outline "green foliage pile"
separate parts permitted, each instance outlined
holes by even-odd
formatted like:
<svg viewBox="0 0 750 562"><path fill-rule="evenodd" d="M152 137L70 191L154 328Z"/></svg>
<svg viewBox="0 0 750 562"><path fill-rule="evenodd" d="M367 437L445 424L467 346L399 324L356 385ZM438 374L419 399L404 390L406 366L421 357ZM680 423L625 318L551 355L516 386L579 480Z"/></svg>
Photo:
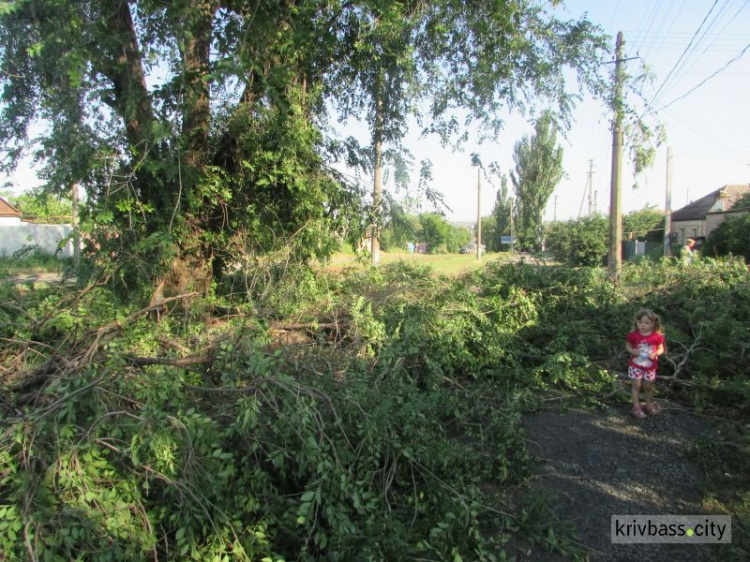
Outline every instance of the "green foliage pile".
<svg viewBox="0 0 750 562"><path fill-rule="evenodd" d="M401 264L329 277L304 268L245 273L243 290L231 279L200 298L169 300L158 314L149 306L119 302L108 284L72 289L0 284L0 362L5 393L0 406L0 549L8 560L185 560L486 560L503 559L503 546L512 534L567 553L565 543L546 541L549 522L511 499L532 473L521 427L521 415L548 393L567 393L590 400L626 399L616 379L626 363L622 342L637 308L651 306L664 318L670 350L663 374L676 380L675 399L714 413L729 408L740 421L750 405L750 380L744 360L750 319L750 277L740 262L705 262L689 268L668 263L624 268L622 285L614 285L600 269L495 263L456 280L434 276L429 269ZM729 457L723 448L711 453L738 471L746 467L748 455ZM740 522L749 514L734 491L730 501ZM746 436L739 436L738 447L747 447Z"/></svg>

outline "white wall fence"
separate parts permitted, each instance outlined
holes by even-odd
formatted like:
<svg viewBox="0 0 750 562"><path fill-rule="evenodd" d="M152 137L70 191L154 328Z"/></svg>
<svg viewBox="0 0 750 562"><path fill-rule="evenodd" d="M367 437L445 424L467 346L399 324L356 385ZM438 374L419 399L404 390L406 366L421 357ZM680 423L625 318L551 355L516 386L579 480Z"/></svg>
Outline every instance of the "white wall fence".
<svg viewBox="0 0 750 562"><path fill-rule="evenodd" d="M55 254L60 257L73 257L73 245L72 240L67 241L60 249L60 242L71 234L73 228L69 225L49 225L26 223L18 224L0 224L0 257L10 257L25 247L32 246L50 254Z"/></svg>

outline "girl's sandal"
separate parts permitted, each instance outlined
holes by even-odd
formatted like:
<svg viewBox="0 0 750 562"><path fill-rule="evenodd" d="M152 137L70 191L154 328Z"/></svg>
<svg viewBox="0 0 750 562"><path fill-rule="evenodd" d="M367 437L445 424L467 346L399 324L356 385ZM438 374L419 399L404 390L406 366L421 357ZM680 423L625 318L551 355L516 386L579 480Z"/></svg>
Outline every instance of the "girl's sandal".
<svg viewBox="0 0 750 562"><path fill-rule="evenodd" d="M646 404L644 408L645 411L650 415L655 416L660 414L662 409L657 406L657 405L652 403L653 404Z"/></svg>
<svg viewBox="0 0 750 562"><path fill-rule="evenodd" d="M640 419L644 419L647 417L643 410L640 408L637 408L633 409L633 416L637 419L642 420Z"/></svg>

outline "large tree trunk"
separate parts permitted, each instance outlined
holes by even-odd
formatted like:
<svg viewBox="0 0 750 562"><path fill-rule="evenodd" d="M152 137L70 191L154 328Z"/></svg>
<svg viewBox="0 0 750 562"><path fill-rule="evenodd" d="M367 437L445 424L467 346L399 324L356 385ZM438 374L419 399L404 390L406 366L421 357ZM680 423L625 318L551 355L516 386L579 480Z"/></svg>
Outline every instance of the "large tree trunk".
<svg viewBox="0 0 750 562"><path fill-rule="evenodd" d="M113 84L113 96L106 101L124 121L126 136L134 161L137 162L148 156L154 148L151 138L151 131L154 117L146 83L142 60L135 29L128 3L120 0L102 0L103 31L109 39L92 47L100 52L100 57L92 57L92 61L100 66L96 69ZM158 209L163 195L155 184L142 174L137 186L141 196Z"/></svg>
<svg viewBox="0 0 750 562"><path fill-rule="evenodd" d="M185 142L185 162L193 174L199 174L207 162L210 131L210 82L207 78L210 74L210 51L213 15L217 7L214 1L195 3L188 11L188 16L192 21L190 28L191 33L184 38L183 46L184 75L187 79L183 101L183 138Z"/></svg>

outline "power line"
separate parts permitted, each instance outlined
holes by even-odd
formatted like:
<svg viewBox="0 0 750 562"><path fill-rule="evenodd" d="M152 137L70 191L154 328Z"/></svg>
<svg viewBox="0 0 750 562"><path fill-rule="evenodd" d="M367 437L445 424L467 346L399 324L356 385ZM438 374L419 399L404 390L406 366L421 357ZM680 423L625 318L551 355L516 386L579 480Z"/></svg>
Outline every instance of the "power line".
<svg viewBox="0 0 750 562"><path fill-rule="evenodd" d="M684 6L684 0L675 17L671 19L671 24L668 29L664 30L667 18L672 12L674 5L674 0L672 0L665 11L659 24L657 27L658 33L655 38L655 40L651 46L656 48L657 52L659 51L666 40L666 38L677 20L681 11ZM650 56L651 49L647 47L647 40L649 36L645 35L640 43L642 44L644 49L643 56L647 61Z"/></svg>
<svg viewBox="0 0 750 562"><path fill-rule="evenodd" d="M734 0L727 0L727 2L718 12L713 18L711 22L708 24L691 51L690 56L694 55L701 43L705 40L708 35L718 24L722 17L727 11ZM703 52L697 57L693 57L693 62L690 66L686 68L688 61L687 57L682 64L676 71L680 73L684 69L688 70L694 66L696 61L700 58L701 55L713 47L714 41L708 42ZM714 37L718 37L718 33L714 36Z"/></svg>
<svg viewBox="0 0 750 562"><path fill-rule="evenodd" d="M744 163L745 159L741 157L738 153L733 153L731 149L724 145L710 134L695 125L692 120L687 120L682 117L673 110L667 108L666 112L670 114L675 119L680 122L683 126L702 140L707 140L721 152L737 162Z"/></svg>
<svg viewBox="0 0 750 562"><path fill-rule="evenodd" d="M734 15L729 17L723 27L716 33L715 38L710 44L706 46L700 56L705 55L708 51L710 49L715 52L719 49L720 46L716 39L723 39L729 37L723 33L736 19L738 16L750 2L750 0L745 0L744 4L734 13ZM746 33L738 36L743 43L747 36L747 35Z"/></svg>
<svg viewBox="0 0 750 562"><path fill-rule="evenodd" d="M682 100L710 80L728 68L733 63L741 59L750 48L750 43L744 47L744 48L738 55L726 63L720 68L710 75L684 94L673 100L659 109L660 111L669 107L678 101Z"/></svg>
<svg viewBox="0 0 750 562"><path fill-rule="evenodd" d="M652 2L644 13L640 24L639 29L647 28L642 37L642 40L650 35L652 27L661 8L661 3L657 2ZM633 45L635 52L639 52L640 48L640 43L634 43ZM646 28L646 22L648 22L648 26Z"/></svg>
<svg viewBox="0 0 750 562"><path fill-rule="evenodd" d="M644 111L644 115L654 102L665 85L669 80L675 71L677 67L683 59L691 47L694 41L718 3L719 0L715 0L709 11L692 37L689 43L680 56L677 61L661 84L652 98L651 102L648 103Z"/></svg>

